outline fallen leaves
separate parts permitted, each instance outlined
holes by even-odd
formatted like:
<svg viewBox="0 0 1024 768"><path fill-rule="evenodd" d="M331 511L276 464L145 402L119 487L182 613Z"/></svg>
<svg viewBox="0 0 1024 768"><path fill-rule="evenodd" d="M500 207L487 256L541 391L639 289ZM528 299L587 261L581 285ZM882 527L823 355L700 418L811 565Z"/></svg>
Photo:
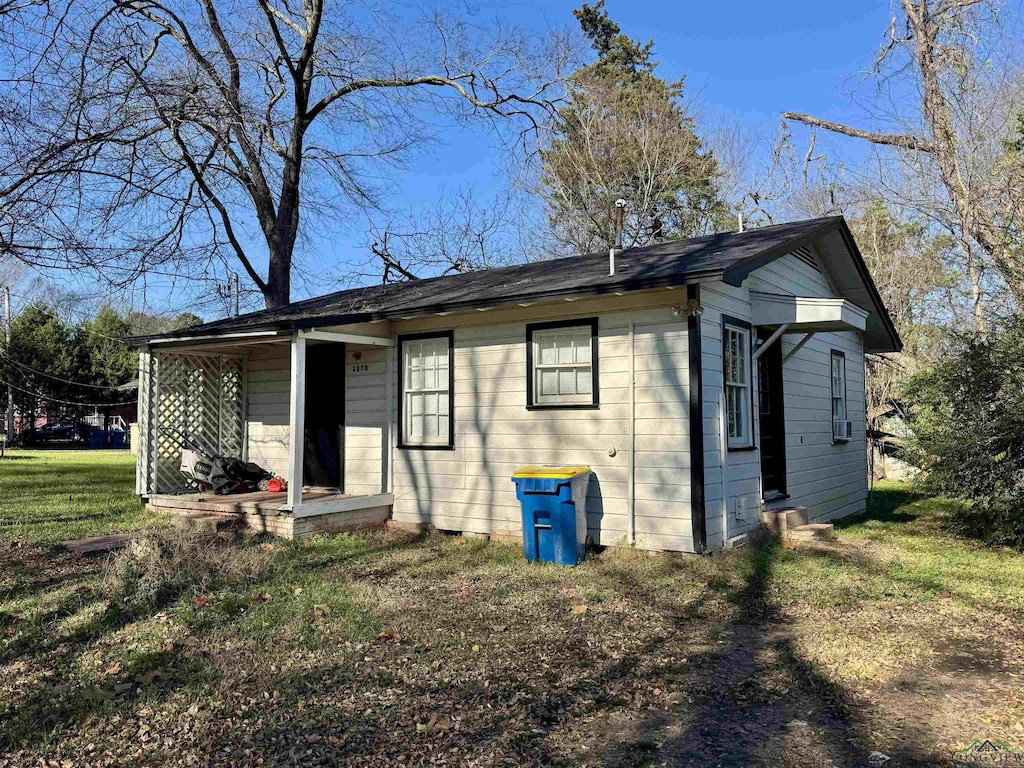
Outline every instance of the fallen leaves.
<svg viewBox="0 0 1024 768"><path fill-rule="evenodd" d="M378 634L377 639L379 641L387 643L393 643L398 644L401 640L401 635L393 630L384 630Z"/></svg>
<svg viewBox="0 0 1024 768"><path fill-rule="evenodd" d="M311 613L314 620L320 620L331 613L331 607L327 604L317 604L312 607Z"/></svg>
<svg viewBox="0 0 1024 768"><path fill-rule="evenodd" d="M201 608L205 606L210 603L212 599L212 595L199 595L193 599L193 604L195 608Z"/></svg>
<svg viewBox="0 0 1024 768"><path fill-rule="evenodd" d="M580 604L578 605L573 605L571 608L571 613L575 615L581 615L586 613L588 609L588 605Z"/></svg>

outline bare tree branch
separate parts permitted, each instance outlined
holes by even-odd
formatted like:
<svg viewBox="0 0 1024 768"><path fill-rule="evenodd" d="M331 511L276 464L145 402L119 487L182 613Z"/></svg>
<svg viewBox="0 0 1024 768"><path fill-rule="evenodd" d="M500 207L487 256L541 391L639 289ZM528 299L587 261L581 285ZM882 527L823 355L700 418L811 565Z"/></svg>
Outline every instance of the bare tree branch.
<svg viewBox="0 0 1024 768"><path fill-rule="evenodd" d="M890 146L916 151L930 152L935 151L932 142L911 134L889 134L873 132L800 113L784 112L783 117L787 119L803 123L809 126L816 127L855 138L864 139L875 144Z"/></svg>

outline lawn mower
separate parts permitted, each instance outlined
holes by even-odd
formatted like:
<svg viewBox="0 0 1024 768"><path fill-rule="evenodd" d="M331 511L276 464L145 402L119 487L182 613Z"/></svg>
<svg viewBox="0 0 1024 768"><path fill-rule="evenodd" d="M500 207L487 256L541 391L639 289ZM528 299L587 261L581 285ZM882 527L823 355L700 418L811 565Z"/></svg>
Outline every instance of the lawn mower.
<svg viewBox="0 0 1024 768"><path fill-rule="evenodd" d="M283 482L255 463L244 462L237 458L223 456L208 450L193 437L173 427L161 427L161 431L181 445L181 456L180 471L185 478L193 482L203 491L212 490L215 494L223 495L261 490L267 490L269 484L273 479L283 486Z"/></svg>

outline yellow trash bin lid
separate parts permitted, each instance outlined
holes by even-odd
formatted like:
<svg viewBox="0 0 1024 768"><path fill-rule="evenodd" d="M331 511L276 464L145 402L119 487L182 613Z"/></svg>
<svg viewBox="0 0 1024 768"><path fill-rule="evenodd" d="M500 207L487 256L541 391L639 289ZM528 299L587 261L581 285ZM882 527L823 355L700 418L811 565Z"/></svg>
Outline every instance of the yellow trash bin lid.
<svg viewBox="0 0 1024 768"><path fill-rule="evenodd" d="M561 466L539 465L532 465L521 468L513 473L513 478L539 478L568 479L591 472L591 466Z"/></svg>

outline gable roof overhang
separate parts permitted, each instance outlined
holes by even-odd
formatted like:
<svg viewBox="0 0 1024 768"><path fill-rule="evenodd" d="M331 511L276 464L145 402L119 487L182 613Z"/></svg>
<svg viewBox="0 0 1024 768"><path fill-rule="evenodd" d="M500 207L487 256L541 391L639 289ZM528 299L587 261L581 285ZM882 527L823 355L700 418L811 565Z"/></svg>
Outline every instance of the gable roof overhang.
<svg viewBox="0 0 1024 768"><path fill-rule="evenodd" d="M864 340L867 351L899 351L901 343L843 217L828 217L737 232L730 232L624 250L616 256L616 274L609 274L607 253L528 263L516 266L380 286L353 289L159 335L131 339L132 346L183 342L194 339L268 331L290 331L421 316L674 287L722 280L737 287L755 270L799 248L813 244L826 260L848 263L828 265L831 279L842 297L870 311Z"/></svg>

